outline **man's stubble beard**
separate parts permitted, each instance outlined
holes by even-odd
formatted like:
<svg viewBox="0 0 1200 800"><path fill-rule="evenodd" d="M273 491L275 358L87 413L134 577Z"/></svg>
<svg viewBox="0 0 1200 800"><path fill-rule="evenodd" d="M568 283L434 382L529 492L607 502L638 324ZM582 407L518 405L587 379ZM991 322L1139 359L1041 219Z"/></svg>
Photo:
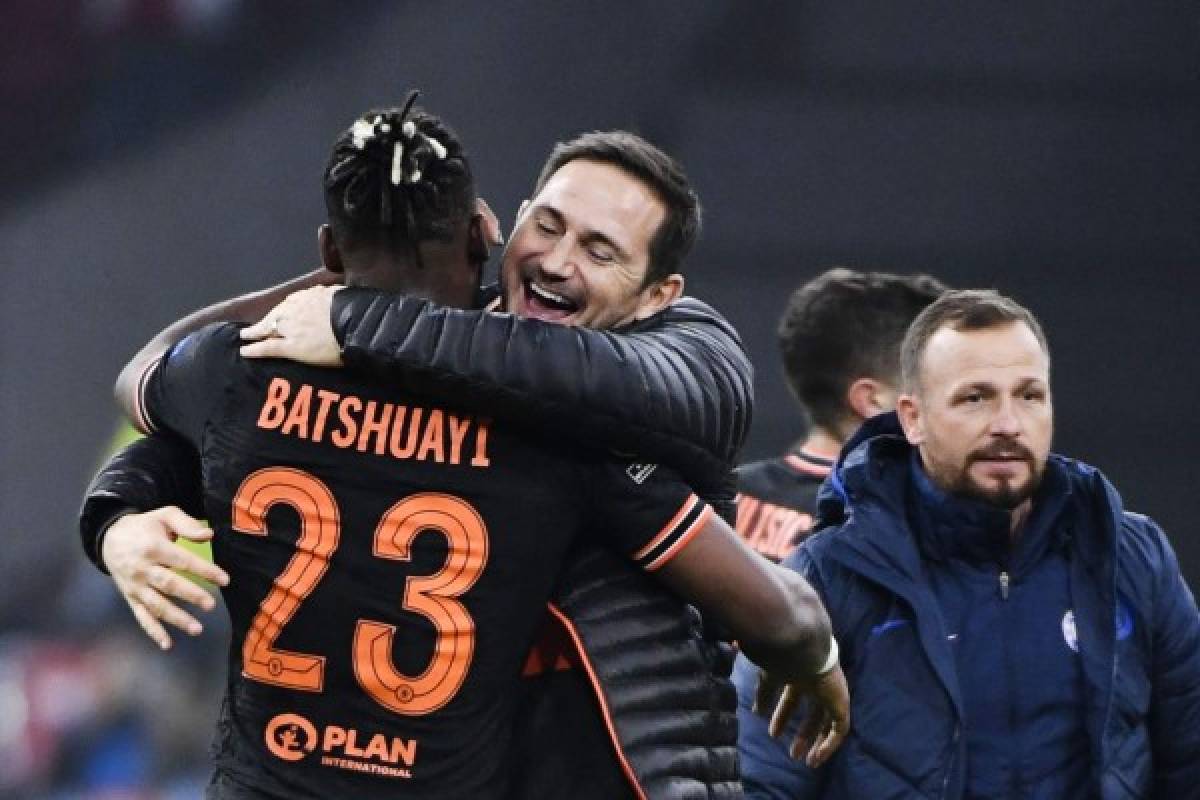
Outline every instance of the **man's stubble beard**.
<svg viewBox="0 0 1200 800"><path fill-rule="evenodd" d="M949 494L977 501L1007 511L1013 511L1035 494L1044 476L1045 462L1039 463L1031 451L1017 443L1006 443L1002 445L982 449L969 454L965 463L961 468L934 463L925 465L930 478L941 490ZM978 483L970 474L970 467L978 461L997 456L1018 456L1029 468L1029 477L1018 485L1007 479L1001 481L996 488L988 488Z"/></svg>

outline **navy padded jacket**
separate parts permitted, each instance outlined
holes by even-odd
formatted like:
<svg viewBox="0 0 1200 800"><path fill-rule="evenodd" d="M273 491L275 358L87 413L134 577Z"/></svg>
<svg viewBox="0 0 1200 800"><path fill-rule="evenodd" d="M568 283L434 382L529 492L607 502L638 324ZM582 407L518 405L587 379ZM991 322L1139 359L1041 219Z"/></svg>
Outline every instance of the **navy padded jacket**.
<svg viewBox="0 0 1200 800"><path fill-rule="evenodd" d="M911 453L893 413L870 420L846 448L817 505L821 529L785 562L807 576L827 604L852 694L852 729L849 738L829 764L815 772L786 761L775 742L743 734L740 752L748 797L853 800L864 798L961 798L966 760L961 700L953 655L940 627L936 598L923 580L919 555L904 510ZM1070 482L1075 523L1070 541L1070 583L1087 696L1085 712L1094 780L1093 796L1108 800L1200 798L1200 615L1165 535L1149 518L1125 511L1115 489L1095 467L1053 455L1048 469L1060 470ZM873 628L897 624L885 653L867 646ZM1126 608L1132 617L1133 631L1120 630Z"/></svg>

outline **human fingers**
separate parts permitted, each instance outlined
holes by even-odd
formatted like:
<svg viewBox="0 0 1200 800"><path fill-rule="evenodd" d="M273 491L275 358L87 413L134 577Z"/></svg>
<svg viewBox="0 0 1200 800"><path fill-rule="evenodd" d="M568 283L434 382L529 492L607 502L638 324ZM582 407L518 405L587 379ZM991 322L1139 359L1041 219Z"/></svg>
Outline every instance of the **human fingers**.
<svg viewBox="0 0 1200 800"><path fill-rule="evenodd" d="M241 328L239 332L240 338L244 341L255 341L265 339L277 333L278 319L273 310L257 322L251 325Z"/></svg>
<svg viewBox="0 0 1200 800"><path fill-rule="evenodd" d="M840 720L835 714L827 714L824 733L820 735L811 748L806 759L806 763L809 767L814 769L825 763L840 747L848 733L848 718Z"/></svg>
<svg viewBox="0 0 1200 800"><path fill-rule="evenodd" d="M812 749L820 734L825 728L827 715L824 708L815 704L810 704L803 722L793 741L790 752L793 759L799 759L806 756Z"/></svg>
<svg viewBox="0 0 1200 800"><path fill-rule="evenodd" d="M277 308L280 318L281 335L292 335L295 331L314 327L332 328L330 317L333 295L343 287L328 287L323 286L301 290L291 295ZM285 320L287 325L282 325Z"/></svg>
<svg viewBox="0 0 1200 800"><path fill-rule="evenodd" d="M134 598L126 596L126 600L138 624L152 641L162 650L169 650L172 644L171 637L161 623L155 618L153 614Z"/></svg>
<svg viewBox="0 0 1200 800"><path fill-rule="evenodd" d="M811 693L814 701L823 712L821 723L814 731L806 761L811 768L822 764L837 750L848 733L850 726L850 698L847 683L840 665L836 665L833 669L819 678Z"/></svg>
<svg viewBox="0 0 1200 800"><path fill-rule="evenodd" d="M223 569L212 562L179 546L165 542L154 550L151 556L157 564L187 573L221 586L227 586L229 582L229 576Z"/></svg>
<svg viewBox="0 0 1200 800"><path fill-rule="evenodd" d="M799 703L801 694L798 688L792 684L788 684L784 688L772 715L768 728L769 735L773 737L779 736L784 730Z"/></svg>
<svg viewBox="0 0 1200 800"><path fill-rule="evenodd" d="M148 584L162 594L191 604L205 611L211 611L216 604L211 594L193 582L165 567L157 566L148 571Z"/></svg>
<svg viewBox="0 0 1200 800"><path fill-rule="evenodd" d="M313 287L309 289L297 291L285 298L268 311L257 323L241 328L240 337L244 340L257 340L280 335L280 327L283 320L290 316L293 311L302 300L306 292L315 291L323 291L327 287Z"/></svg>
<svg viewBox="0 0 1200 800"><path fill-rule="evenodd" d="M821 742L815 743L809 755L810 767L824 763L840 746L850 731L850 697L847 683L842 667L838 665L826 675L822 677L817 688L817 694L827 714L826 732Z"/></svg>
<svg viewBox="0 0 1200 800"><path fill-rule="evenodd" d="M198 620L172 603L156 590L148 585L137 587L134 593L134 598L156 618L193 636L198 635L203 629Z"/></svg>
<svg viewBox="0 0 1200 800"><path fill-rule="evenodd" d="M208 541L213 535L212 529L196 518L188 514L176 506L164 506L151 513L164 525L168 533L175 537L183 537L196 542Z"/></svg>
<svg viewBox="0 0 1200 800"><path fill-rule="evenodd" d="M240 355L245 358L282 358L282 338L263 338L243 345L239 349Z"/></svg>

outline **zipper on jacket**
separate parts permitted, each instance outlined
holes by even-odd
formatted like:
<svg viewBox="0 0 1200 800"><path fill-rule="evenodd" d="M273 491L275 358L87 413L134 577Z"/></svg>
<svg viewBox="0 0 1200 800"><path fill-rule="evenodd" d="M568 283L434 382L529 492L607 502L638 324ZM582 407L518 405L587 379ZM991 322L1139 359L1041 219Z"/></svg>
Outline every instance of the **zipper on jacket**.
<svg viewBox="0 0 1200 800"><path fill-rule="evenodd" d="M950 780L956 764L958 763L958 744L961 730L960 726L956 721L951 739L951 748L953 751L948 759L949 764L946 769L943 780L939 800L946 800Z"/></svg>
<svg viewBox="0 0 1200 800"><path fill-rule="evenodd" d="M1013 661L1014 611L1008 611L1007 606L1012 583L1007 560L1001 564L1001 570L998 576L1001 600L1003 663L1005 678L1010 744L1008 755L1009 759L1009 798L1020 798L1021 777L1019 773L1020 756L1014 749L1019 750L1018 741L1019 723L1017 705L1017 693L1019 689L1019 683L1016 678L1016 666Z"/></svg>

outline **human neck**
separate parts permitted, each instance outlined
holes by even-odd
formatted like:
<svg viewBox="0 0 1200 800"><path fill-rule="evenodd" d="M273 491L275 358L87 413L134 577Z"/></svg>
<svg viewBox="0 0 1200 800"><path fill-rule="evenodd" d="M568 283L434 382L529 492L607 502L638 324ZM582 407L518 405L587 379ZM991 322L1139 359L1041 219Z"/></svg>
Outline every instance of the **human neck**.
<svg viewBox="0 0 1200 800"><path fill-rule="evenodd" d="M345 282L347 286L369 288L432 301L442 305L459 308L469 307L473 303L478 281L478 271L457 260L451 262L423 253L422 265L418 266L414 260L381 255L368 259L358 259L355 263L346 265Z"/></svg>
<svg viewBox="0 0 1200 800"><path fill-rule="evenodd" d="M845 441L829 433L825 428L814 426L810 431L808 435L799 445L799 450L810 455L831 460L836 459Z"/></svg>

